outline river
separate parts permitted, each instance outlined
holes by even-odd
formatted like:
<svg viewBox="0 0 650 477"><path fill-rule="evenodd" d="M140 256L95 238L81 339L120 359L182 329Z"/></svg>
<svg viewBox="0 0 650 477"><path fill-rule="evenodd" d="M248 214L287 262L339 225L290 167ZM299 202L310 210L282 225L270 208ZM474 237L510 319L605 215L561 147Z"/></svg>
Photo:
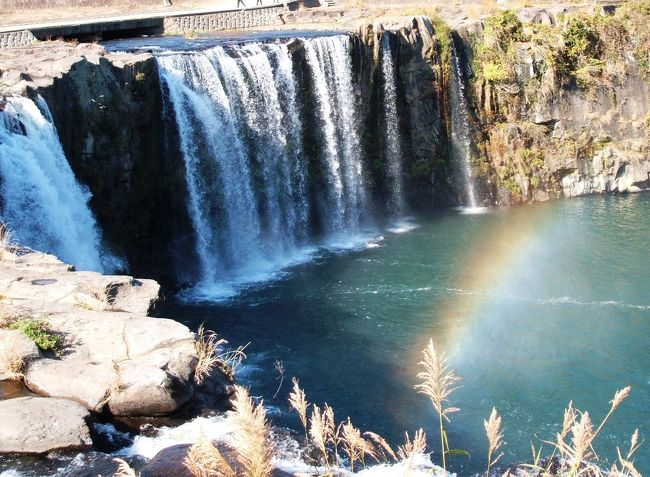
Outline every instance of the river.
<svg viewBox="0 0 650 477"><path fill-rule="evenodd" d="M286 404L291 375L299 378L311 402L331 404L340 420L348 416L362 429L377 431L392 442L401 442L404 430L411 433L422 425L429 434L429 450L437 450L436 417L427 399L413 390L422 350L431 337L439 350L447 352L452 366L463 379L460 389L451 396L451 404L460 408L448 426L450 446L468 450L472 457L453 457L451 467L463 475L484 470L486 449L483 424L493 405L503 416L506 446L502 464L530 459L530 445L553 439L569 401L600 422L615 391L631 384L632 395L615 413L595 447L601 456L613 458L616 445L626 449L633 430L648 431L650 360L650 312L648 244L650 233L650 195L590 197L467 214L451 209L391 225L363 247L349 252L323 251L306 264L295 267L275 281L249 287L234 298L215 303L170 302L159 312L196 327L201 321L237 346L250 342L247 361L240 370L240 380L266 401L276 424L299 429L299 421L290 414ZM274 399L280 380L273 364L277 359L285 366L285 381ZM642 450L637 461L642 472L650 470L647 453Z"/></svg>

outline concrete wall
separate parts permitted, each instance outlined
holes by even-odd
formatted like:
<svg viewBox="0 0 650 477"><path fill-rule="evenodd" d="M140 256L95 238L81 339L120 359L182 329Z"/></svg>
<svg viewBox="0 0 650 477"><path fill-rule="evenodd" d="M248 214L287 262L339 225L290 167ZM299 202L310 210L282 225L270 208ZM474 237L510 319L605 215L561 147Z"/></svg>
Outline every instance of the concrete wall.
<svg viewBox="0 0 650 477"><path fill-rule="evenodd" d="M281 15L287 11L286 6L279 4L276 6L246 10L237 10L214 13L210 14L169 17L165 18L164 23L164 30L166 34L183 34L191 32L199 32L221 30L226 30L248 28L283 24L284 22ZM252 7L253 0L244 0L247 7ZM236 5L236 0L233 0L234 6Z"/></svg>
<svg viewBox="0 0 650 477"><path fill-rule="evenodd" d="M10 48L30 45L36 40L34 36L31 32L27 30L22 30L24 31L19 31L3 33L0 33L0 48Z"/></svg>
<svg viewBox="0 0 650 477"><path fill-rule="evenodd" d="M135 7L145 5L163 5L163 0L0 0L0 3L3 10L55 8L66 7L94 7L117 6L130 6Z"/></svg>

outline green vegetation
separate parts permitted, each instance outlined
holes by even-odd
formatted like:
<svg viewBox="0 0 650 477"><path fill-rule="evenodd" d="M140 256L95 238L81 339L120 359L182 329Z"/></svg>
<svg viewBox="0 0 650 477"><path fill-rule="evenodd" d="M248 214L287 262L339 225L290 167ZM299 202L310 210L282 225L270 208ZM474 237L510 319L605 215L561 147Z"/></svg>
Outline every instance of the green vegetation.
<svg viewBox="0 0 650 477"><path fill-rule="evenodd" d="M60 335L56 334L50 330L46 322L40 320L24 318L19 318L9 325L9 329L22 331L27 337L33 340L38 347L44 351L58 352L62 347L63 341Z"/></svg>
<svg viewBox="0 0 650 477"><path fill-rule="evenodd" d="M612 82L626 72L614 69L624 67L626 49L633 52L640 72L646 77L650 72L650 31L646 28L650 21L650 0L638 0L624 3L614 15L604 15L577 13L564 17L556 27L536 23L522 24L513 11L507 10L485 19L483 34L475 40L475 55L473 67L479 81L485 80L488 84L509 83L518 81L513 67L520 61L517 52L517 45L526 44L526 48L533 47L532 53L534 57L541 51L545 51L545 57L534 58L538 76L548 67L553 68L556 78L562 82L574 81L583 89L588 89L600 82Z"/></svg>
<svg viewBox="0 0 650 477"><path fill-rule="evenodd" d="M498 47L503 51L507 51L513 42L522 42L527 40L524 30L523 25L516 15L514 11L510 10L509 9L490 17L486 21L486 34L497 42Z"/></svg>
<svg viewBox="0 0 650 477"><path fill-rule="evenodd" d="M483 72L483 76L485 80L491 83L495 83L505 81L510 78L510 73L505 65L501 63L486 62L482 64Z"/></svg>
<svg viewBox="0 0 650 477"><path fill-rule="evenodd" d="M446 22L436 15L437 16L429 17L433 25L437 41L442 65L443 65L447 71L451 65L452 57L452 31Z"/></svg>
<svg viewBox="0 0 650 477"><path fill-rule="evenodd" d="M475 46L476 55L473 64L473 68L479 78L483 79L490 83L510 82L515 79L513 68L515 61L515 46L517 42L527 41L527 37L522 24L512 10L506 10L485 20L485 27L481 43Z"/></svg>

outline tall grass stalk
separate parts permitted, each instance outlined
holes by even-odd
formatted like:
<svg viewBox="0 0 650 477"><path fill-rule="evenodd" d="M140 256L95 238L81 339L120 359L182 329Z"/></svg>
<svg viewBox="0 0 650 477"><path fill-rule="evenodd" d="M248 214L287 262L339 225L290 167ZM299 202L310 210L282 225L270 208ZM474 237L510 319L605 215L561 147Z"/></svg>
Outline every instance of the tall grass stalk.
<svg viewBox="0 0 650 477"><path fill-rule="evenodd" d="M422 381L414 387L418 392L427 395L430 399L435 410L438 415L442 461L442 466L446 471L446 456L449 451L448 443L444 426L444 420L450 423L449 415L460 410L459 408L447 406L448 402L448 398L453 391L457 389L456 384L461 380L449 366L445 353L438 354L433 344L433 340L430 340L428 345L423 351L424 359L418 364L425 369L416 375Z"/></svg>
<svg viewBox="0 0 650 477"><path fill-rule="evenodd" d="M501 418L494 407L493 407L490 415L487 421L484 420L484 426L488 441L488 453L486 477L489 477L490 469L500 458L504 454L500 454L494 458L495 453L500 449L503 443L503 433L501 427Z"/></svg>
<svg viewBox="0 0 650 477"><path fill-rule="evenodd" d="M346 422L342 423L341 428L343 447L344 452L348 456L350 463L350 469L353 473L355 462L360 461L363 467L365 467L365 457L366 455L378 461L377 455L374 447L371 442L370 442L363 437L359 429L352 425L349 417Z"/></svg>
<svg viewBox="0 0 650 477"><path fill-rule="evenodd" d="M274 469L271 463L273 456L273 451L270 439L271 428L266 417L266 411L262 402L255 404L246 389L240 386L235 386L235 395L232 403L234 411L232 417L235 427L233 446L244 473L248 477L270 477Z"/></svg>
<svg viewBox="0 0 650 477"><path fill-rule="evenodd" d="M307 401L305 392L300 387L299 382L296 378L291 379L293 384L292 390L289 395L289 405L297 412L305 433L306 440L309 441L309 437L307 425L307 413L309 405L308 401Z"/></svg>
<svg viewBox="0 0 650 477"><path fill-rule="evenodd" d="M315 445L322 457L325 465L329 472L330 466L327 450L328 433L325 413L320 410L319 406L314 404L312 408L312 412L310 420L309 433L311 438L311 442Z"/></svg>
<svg viewBox="0 0 650 477"><path fill-rule="evenodd" d="M215 476L224 477L237 477L237 475L228 462L222 455L218 448L205 436L200 436L194 444L189 449L183 461L184 465L191 473L195 477L211 477Z"/></svg>

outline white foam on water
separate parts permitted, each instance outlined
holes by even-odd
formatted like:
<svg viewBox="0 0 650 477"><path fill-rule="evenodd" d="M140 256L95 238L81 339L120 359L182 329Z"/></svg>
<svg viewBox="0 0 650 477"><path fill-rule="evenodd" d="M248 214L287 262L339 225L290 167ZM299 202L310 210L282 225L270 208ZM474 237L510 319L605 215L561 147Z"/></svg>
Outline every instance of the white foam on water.
<svg viewBox="0 0 650 477"><path fill-rule="evenodd" d="M236 427L231 424L230 418L227 416L199 417L175 428L161 427L155 437L141 436L136 437L133 445L115 453L116 456L140 456L150 459L160 451L173 445L194 443L199 437L205 437L213 441L228 444L231 440ZM392 464L380 464L371 466L353 473L346 469L342 468L335 469L339 475L356 475L364 477L389 477L408 475L415 477L426 476L454 477L455 474L450 474L432 463L428 455L416 455L411 458L410 464L403 462ZM294 439L286 434L273 431L271 437L276 453L274 460L274 465L281 470L292 473L301 472L310 474L316 471L324 473L326 469L307 464L302 458L300 444ZM3 477L15 477L10 474L0 474Z"/></svg>
<svg viewBox="0 0 650 477"><path fill-rule="evenodd" d="M407 233L418 228L420 226L410 217L403 217L396 220L392 222L388 228L388 232L396 234L400 234Z"/></svg>
<svg viewBox="0 0 650 477"><path fill-rule="evenodd" d="M160 427L156 436L136 436L133 445L115 452L117 456L134 456L138 455L150 459L155 456L158 452L168 447L179 444L192 444L200 437L205 437L213 441L228 442L228 436L232 434L234 429L229 420L226 416L214 416L212 417L199 417L185 423L177 427Z"/></svg>
<svg viewBox="0 0 650 477"><path fill-rule="evenodd" d="M486 207L458 207L455 209L459 211L461 215L477 215L484 214L490 212L490 208Z"/></svg>

